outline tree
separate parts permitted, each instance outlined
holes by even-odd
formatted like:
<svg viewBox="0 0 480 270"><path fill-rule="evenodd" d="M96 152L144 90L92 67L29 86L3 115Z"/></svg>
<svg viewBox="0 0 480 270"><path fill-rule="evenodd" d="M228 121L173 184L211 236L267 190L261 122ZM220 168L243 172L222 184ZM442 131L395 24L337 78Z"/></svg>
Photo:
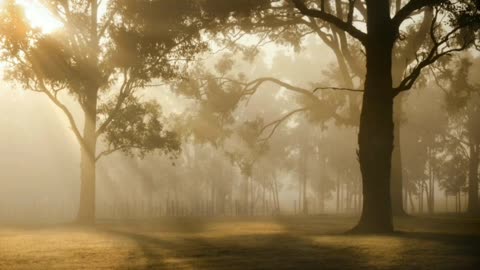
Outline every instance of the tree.
<svg viewBox="0 0 480 270"><path fill-rule="evenodd" d="M422 213L425 195L429 212L434 210L435 183L438 183L438 167L444 147L442 138L448 129L448 115L445 109L445 95L443 91L438 91L438 89L433 81L427 81L425 77L423 81L422 91L412 92L405 96L403 104L406 118L409 119L406 123L402 125L402 152L404 156L405 191L408 198L404 198L414 209L413 199L413 195L417 195L419 199L419 209ZM429 103L429 107L424 105Z"/></svg>
<svg viewBox="0 0 480 270"><path fill-rule="evenodd" d="M449 72L444 70L439 79L438 85L446 92L446 107L450 115L449 122L450 127L445 139L449 144L453 146L458 155L461 155L468 160L468 201L467 212L471 215L480 215L480 206L478 196L478 185L480 158L480 128L479 124L480 118L480 85L469 78L472 66L472 62L467 58L463 58L454 64L459 66L455 72ZM456 158L453 162L460 159Z"/></svg>
<svg viewBox="0 0 480 270"><path fill-rule="evenodd" d="M81 185L78 221L91 224L95 217L95 194L96 162L104 156L117 151L122 151L128 154L143 154L158 149L168 152L179 151L179 143L174 133L167 131L162 122L160 109L157 103L143 100L137 93L154 79L168 80L174 78L179 70L192 56L205 48L200 38L199 28L203 27L198 16L200 11L192 6L190 1L111 1L105 3L107 10L103 11L96 0L84 1L47 1L41 2L64 27L52 33L44 33L30 26L22 11L13 0L5 1L1 16L2 59L8 63L8 78L21 83L25 89L45 94L66 116L81 149ZM83 132L75 115L75 107L61 100L69 95L83 112ZM100 138L105 144L105 149L100 150L97 143ZM162 24L161 28L151 26Z"/></svg>
<svg viewBox="0 0 480 270"><path fill-rule="evenodd" d="M446 194L454 194L456 198L456 211L460 213L461 207L461 192L464 190L467 180L468 162L465 157L457 152L453 152L442 161L442 165L439 170L440 180L440 186L445 190Z"/></svg>
<svg viewBox="0 0 480 270"><path fill-rule="evenodd" d="M402 1L397 1L397 9L392 17L390 1L348 1L348 3L339 2L344 9L344 16L331 12L329 1L312 1L293 0L291 1L270 1L263 1L256 6L251 5L250 1L239 1L245 9L258 9L249 17L234 18L230 23L241 27L253 21L265 26L267 37L276 38L284 42L296 40L306 32L295 32L295 26L291 37L282 39L279 33L290 30L290 21L301 21L305 18L311 21L320 22L322 27L327 25L339 32L344 32L363 46L366 65L359 133L359 157L363 186L363 210L359 223L352 231L357 232L389 232L393 231L392 212L392 200L390 192L391 161L394 140L393 107L395 96L412 88L424 69L446 55L467 49L477 44L479 19L479 1L417 0L411 0L402 5ZM432 19L427 31L429 40L414 50L415 60L406 62L405 72L397 82L392 76L393 66L392 57L402 41L412 38L405 30L408 26L409 17L422 16L422 10L432 10ZM246 84L246 91L254 92L263 81L276 81L271 78L257 80ZM292 86L277 80L284 87L303 94L312 96L310 91ZM328 87L327 89L360 91L355 89L336 88ZM249 28L249 33L255 33L256 28ZM312 106L319 105L319 102L311 102ZM292 111L291 114L307 110ZM332 37L327 35L327 40Z"/></svg>
<svg viewBox="0 0 480 270"><path fill-rule="evenodd" d="M433 63L441 57L452 52L464 50L475 43L475 38L474 32L478 30L480 3L471 1L457 2L428 0L412 0L408 2L391 18L389 1L365 1L366 17L366 33L354 25L355 1L349 1L349 12L346 21L327 12L324 8L323 0L320 5L300 0L293 0L296 7L302 14L325 21L335 26L361 42L365 49L366 61L366 74L359 133L359 148L358 152L362 176L364 200L362 213L359 223L352 231L357 232L391 232L393 228L390 189L391 160L394 136L393 113L393 102L396 95L411 88L423 69ZM393 84L392 75L392 53L395 45L400 36L400 32L402 25L413 13L424 8L434 8L434 18L431 25L431 46L424 48L419 58L396 88ZM444 14L448 15L448 23L450 27L441 27L445 25L439 18ZM452 39L456 39L457 43L451 46Z"/></svg>
<svg viewBox="0 0 480 270"><path fill-rule="evenodd" d="M348 108L347 119L341 119L340 124L358 126L358 117L361 100L361 96L351 91L353 87L357 87L362 84L365 77L365 70L360 63L364 58L361 48L361 43L354 38L350 38L347 33L334 24L318 19L313 16L304 16L294 10L294 6L287 4L292 1L272 1L271 6L264 7L265 1L260 1L259 8L253 11L250 17L236 17L233 24L242 28L248 33L257 33L260 37L258 42L247 52L256 51L258 47L266 43L274 41L281 44L289 44L298 50L301 46L302 39L313 35L318 37L333 52L338 65L335 71L331 74L342 87L320 87L315 89L350 90L347 94L334 102L341 102L340 106ZM409 39L399 39L396 45L393 57L392 76L395 85L399 83L411 64L415 62L417 52L428 40L428 33L433 16L432 9L423 9L415 12L415 23L401 29L402 36L409 36ZM401 97L395 101L395 145L393 154L392 183L392 201L394 215L404 215L402 204L402 171L399 128L402 118ZM332 18L337 17L337 21L355 19L356 25L365 23L367 9L363 1L313 1L308 2L319 7ZM302 95L302 89L275 78L265 77L252 81L248 87L251 91L266 82L278 84ZM402 1L392 1L391 6L393 11L399 11L402 7ZM315 103L321 103L315 95L305 95ZM248 1L237 1L234 3L243 3L245 7L254 6ZM231 38L238 41L237 34Z"/></svg>

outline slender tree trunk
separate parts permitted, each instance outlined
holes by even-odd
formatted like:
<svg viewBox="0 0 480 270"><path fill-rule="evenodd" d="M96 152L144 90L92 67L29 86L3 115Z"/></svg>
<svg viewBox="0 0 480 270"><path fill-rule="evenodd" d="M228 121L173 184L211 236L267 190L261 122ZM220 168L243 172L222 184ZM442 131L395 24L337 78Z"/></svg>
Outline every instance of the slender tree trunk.
<svg viewBox="0 0 480 270"><path fill-rule="evenodd" d="M340 183L339 178L340 180L339 176L337 176L336 183L336 209L337 215L340 211Z"/></svg>
<svg viewBox="0 0 480 270"><path fill-rule="evenodd" d="M435 158L433 152L432 154L432 160L431 177L431 184L430 188L431 200L431 213L429 214L434 214L435 210L435 177L436 177L434 164L433 163Z"/></svg>
<svg viewBox="0 0 480 270"><path fill-rule="evenodd" d="M280 212L279 195L278 187L277 182L275 175L272 175L273 190L275 205L275 212L278 214Z"/></svg>
<svg viewBox="0 0 480 270"><path fill-rule="evenodd" d="M256 193L256 189L255 189L253 176L251 177L250 178L250 215L253 216L255 215L255 208L256 196L255 198Z"/></svg>
<svg viewBox="0 0 480 270"><path fill-rule="evenodd" d="M470 151L469 170L468 193L468 208L467 210L470 215L480 215L480 209L478 191L478 180L479 158L479 145L470 145Z"/></svg>
<svg viewBox="0 0 480 270"><path fill-rule="evenodd" d="M323 184L322 179L320 179L319 188L318 193L317 191L318 203L318 211L319 213L323 213L324 211L324 206L323 189Z"/></svg>
<svg viewBox="0 0 480 270"><path fill-rule="evenodd" d="M403 187L402 161L401 154L400 129L401 105L403 100L398 96L394 104L395 117L394 136L394 147L392 157L391 187L392 205L392 212L394 216L406 216L407 214L404 209L402 197Z"/></svg>
<svg viewBox="0 0 480 270"><path fill-rule="evenodd" d="M318 190L319 208L319 212L322 213L323 213L325 209L324 186L324 179L322 178L319 179ZM321 168L324 172L326 169L326 162L325 158L322 158L321 163ZM320 160L320 156L318 156L319 161Z"/></svg>
<svg viewBox="0 0 480 270"><path fill-rule="evenodd" d="M95 217L96 159L96 121L97 111L98 85L98 76L97 78L99 43L97 29L97 20L98 2L92 0L91 4L90 25L89 29L90 33L90 44L89 59L88 63L91 69L91 75L89 83L86 86L85 100L83 102L85 119L84 120L83 142L81 144L81 170L80 175L81 185L80 192L79 209L77 217L78 222L86 224L91 224L95 222Z"/></svg>
<svg viewBox="0 0 480 270"><path fill-rule="evenodd" d="M446 191L445 192L445 212L448 213L448 195Z"/></svg>
<svg viewBox="0 0 480 270"><path fill-rule="evenodd" d="M215 181L212 177L211 184L211 199L210 212L213 217L216 213L215 204L216 206L216 195L217 191L216 188Z"/></svg>
<svg viewBox="0 0 480 270"><path fill-rule="evenodd" d="M422 185L419 193L417 196L418 198L418 213L421 214L423 213L423 187Z"/></svg>
<svg viewBox="0 0 480 270"><path fill-rule="evenodd" d="M390 20L390 1L379 1L367 0L368 11L367 18L367 28L368 36L366 44L367 72L364 90L363 103L360 120L359 141L359 157L363 186L363 207L361 216L358 225L351 231L359 233L387 233L393 231L393 225L390 183L391 163L394 137L393 108L394 95L392 89L392 53L395 36Z"/></svg>
<svg viewBox="0 0 480 270"><path fill-rule="evenodd" d="M461 191L460 190L457 194L459 195L457 195L458 199L458 213L461 213L462 211L461 195Z"/></svg>
<svg viewBox="0 0 480 270"><path fill-rule="evenodd" d="M266 215L267 211L267 207L266 188L266 180L265 171L263 168L262 173L262 179L263 181L262 186L263 190L262 195L262 201L263 215Z"/></svg>
<svg viewBox="0 0 480 270"><path fill-rule="evenodd" d="M77 222L85 224L90 224L94 223L95 218L96 168L95 156L96 150L96 117L97 95L97 91L93 89L87 98L85 105L85 118L83 139L83 143L81 149L81 167L80 176L81 182L79 207L77 218Z"/></svg>
<svg viewBox="0 0 480 270"><path fill-rule="evenodd" d="M415 206L414 204L412 192L408 192L407 195L409 198L411 209L411 213L415 213Z"/></svg>
<svg viewBox="0 0 480 270"><path fill-rule="evenodd" d="M306 151L304 148L302 155L302 188L303 186L302 193L302 200L303 198L302 206L302 210L304 215L307 215L308 213L308 205L307 186L307 172L306 155Z"/></svg>
<svg viewBox="0 0 480 270"><path fill-rule="evenodd" d="M461 210L459 209L461 208L460 203L461 203L460 200L460 192L457 192L455 196L456 202L456 212L457 214L460 213Z"/></svg>
<svg viewBox="0 0 480 270"><path fill-rule="evenodd" d="M433 214L434 212L434 195L435 197L434 190L434 169L432 165L433 157L432 151L430 149L429 152L429 160L430 158L429 165L429 172L428 177L429 177L428 181L427 192L427 200L428 214Z"/></svg>
<svg viewBox="0 0 480 270"><path fill-rule="evenodd" d="M318 193L318 207L319 207L318 211L319 213L323 213L324 211L324 203L323 192L320 190Z"/></svg>
<svg viewBox="0 0 480 270"><path fill-rule="evenodd" d="M301 174L301 171L300 173L299 178L299 182L298 199L298 212L299 214L302 210L302 205L303 199L302 201L303 187L303 182Z"/></svg>

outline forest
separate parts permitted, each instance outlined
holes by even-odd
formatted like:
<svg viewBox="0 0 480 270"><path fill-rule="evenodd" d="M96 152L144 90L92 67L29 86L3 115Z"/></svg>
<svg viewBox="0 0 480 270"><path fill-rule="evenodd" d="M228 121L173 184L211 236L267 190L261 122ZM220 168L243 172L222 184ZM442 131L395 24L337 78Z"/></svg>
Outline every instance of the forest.
<svg viewBox="0 0 480 270"><path fill-rule="evenodd" d="M0 269L480 269L480 76L480 0L27 0L0 0L0 129Z"/></svg>

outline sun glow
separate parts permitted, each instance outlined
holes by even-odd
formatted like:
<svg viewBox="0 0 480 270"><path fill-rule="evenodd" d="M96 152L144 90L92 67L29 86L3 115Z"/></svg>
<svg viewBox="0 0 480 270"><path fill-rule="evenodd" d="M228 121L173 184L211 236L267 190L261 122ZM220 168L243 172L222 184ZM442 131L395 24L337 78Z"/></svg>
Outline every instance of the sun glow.
<svg viewBox="0 0 480 270"><path fill-rule="evenodd" d="M50 11L37 0L17 0L17 3L24 8L26 17L27 17L33 27L39 28L43 33L49 33L54 31L63 26L63 24L57 19L55 17Z"/></svg>

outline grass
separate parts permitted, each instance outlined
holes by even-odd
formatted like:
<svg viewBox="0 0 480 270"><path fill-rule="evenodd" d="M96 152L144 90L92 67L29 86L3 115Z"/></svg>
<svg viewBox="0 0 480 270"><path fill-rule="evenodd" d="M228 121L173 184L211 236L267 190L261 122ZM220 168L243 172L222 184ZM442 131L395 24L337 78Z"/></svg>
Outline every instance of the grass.
<svg viewBox="0 0 480 270"><path fill-rule="evenodd" d="M306 217L252 218L218 218L212 219L192 218L114 223L102 222L94 227L80 227L71 225L53 226L0 226L0 269L480 269L480 219L444 217L404 218L396 221L397 227L401 232L390 235L378 235L354 236L340 234L355 223L355 218L327 216Z"/></svg>

